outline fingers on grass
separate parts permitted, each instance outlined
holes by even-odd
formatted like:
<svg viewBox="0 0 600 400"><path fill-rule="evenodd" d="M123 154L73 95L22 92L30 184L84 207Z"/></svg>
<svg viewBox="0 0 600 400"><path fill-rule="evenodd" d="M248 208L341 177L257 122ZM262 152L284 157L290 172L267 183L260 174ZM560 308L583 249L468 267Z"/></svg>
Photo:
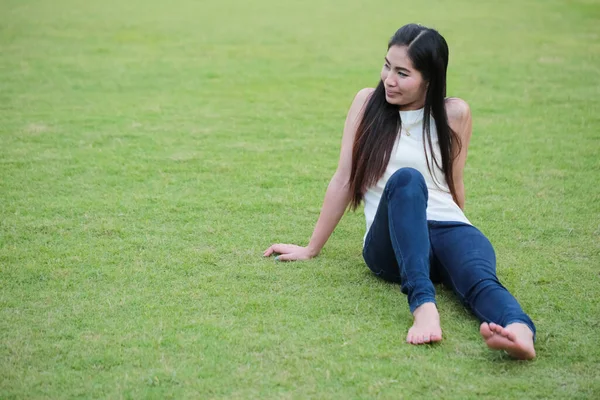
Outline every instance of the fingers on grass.
<svg viewBox="0 0 600 400"><path fill-rule="evenodd" d="M286 252L282 249L287 245L281 244L274 244L269 247L269 248L265 250L264 255L266 257L273 255L275 253L282 253Z"/></svg>
<svg viewBox="0 0 600 400"><path fill-rule="evenodd" d="M281 254L289 252L289 245L283 244L275 244L270 247L273 253L279 253Z"/></svg>
<svg viewBox="0 0 600 400"><path fill-rule="evenodd" d="M281 254L275 258L277 259L275 260L280 261L291 261L295 260L295 258L293 254Z"/></svg>

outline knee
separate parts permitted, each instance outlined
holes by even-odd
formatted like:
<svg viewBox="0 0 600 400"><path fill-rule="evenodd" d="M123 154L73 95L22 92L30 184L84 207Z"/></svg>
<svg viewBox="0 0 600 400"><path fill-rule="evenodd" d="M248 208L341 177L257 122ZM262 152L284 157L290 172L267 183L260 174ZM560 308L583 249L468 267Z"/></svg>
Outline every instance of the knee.
<svg viewBox="0 0 600 400"><path fill-rule="evenodd" d="M410 196L427 195L426 183L422 174L416 169L406 167L408 168L402 168L393 173L391 177L388 180L385 189L385 191L389 194L395 193Z"/></svg>

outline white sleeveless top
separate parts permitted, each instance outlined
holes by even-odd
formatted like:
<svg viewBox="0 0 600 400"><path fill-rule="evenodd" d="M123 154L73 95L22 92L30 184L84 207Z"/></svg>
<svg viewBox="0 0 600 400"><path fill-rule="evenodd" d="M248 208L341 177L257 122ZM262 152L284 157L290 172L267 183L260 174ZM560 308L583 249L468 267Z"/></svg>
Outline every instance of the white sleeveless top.
<svg viewBox="0 0 600 400"><path fill-rule="evenodd" d="M423 109L400 112L402 124L401 132L395 142L388 165L383 175L376 184L368 189L364 196L366 224L367 232L368 232L374 219L383 191L388 180L394 172L403 167L410 167L420 171L425 180L428 191L428 200L426 212L427 220L444 221L456 221L471 224L460 208L454 201L442 170L436 166L430 153L429 146L423 132ZM441 157L435 122L434 118L430 117L430 128L433 148L437 160L441 165ZM428 171L424 148L424 142L433 175Z"/></svg>

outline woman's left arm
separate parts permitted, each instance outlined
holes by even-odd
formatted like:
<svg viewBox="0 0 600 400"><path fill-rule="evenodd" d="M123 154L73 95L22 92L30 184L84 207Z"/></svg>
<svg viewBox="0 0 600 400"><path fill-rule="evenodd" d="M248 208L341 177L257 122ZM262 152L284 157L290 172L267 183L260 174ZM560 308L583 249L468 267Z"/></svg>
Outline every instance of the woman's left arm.
<svg viewBox="0 0 600 400"><path fill-rule="evenodd" d="M468 103L461 99L457 98L449 98L446 102L446 108L450 127L458 136L460 140L460 149L457 145L453 150L453 177L457 201L460 208L464 210L465 204L465 192L463 176L464 168L466 163L468 148L472 133L472 123L471 112Z"/></svg>

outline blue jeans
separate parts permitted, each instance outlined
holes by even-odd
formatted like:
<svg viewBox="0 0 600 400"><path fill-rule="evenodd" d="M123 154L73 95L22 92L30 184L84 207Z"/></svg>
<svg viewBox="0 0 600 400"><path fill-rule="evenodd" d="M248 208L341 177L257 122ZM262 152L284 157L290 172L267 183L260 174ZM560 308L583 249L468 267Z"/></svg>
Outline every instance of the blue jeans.
<svg viewBox="0 0 600 400"><path fill-rule="evenodd" d="M481 322L493 322L502 326L517 322L527 324L535 335L535 327L531 319L525 314L516 300L499 281L496 275L496 262L494 249L488 239L474 226L459 222L427 221L426 214L428 192L423 176L416 169L402 168L394 173L387 182L373 222L365 239L363 256L369 268L378 276L388 281L400 283L402 292L407 295L411 313L424 302L435 302L435 290L432 282L441 282L453 290L464 305L470 309Z"/></svg>

